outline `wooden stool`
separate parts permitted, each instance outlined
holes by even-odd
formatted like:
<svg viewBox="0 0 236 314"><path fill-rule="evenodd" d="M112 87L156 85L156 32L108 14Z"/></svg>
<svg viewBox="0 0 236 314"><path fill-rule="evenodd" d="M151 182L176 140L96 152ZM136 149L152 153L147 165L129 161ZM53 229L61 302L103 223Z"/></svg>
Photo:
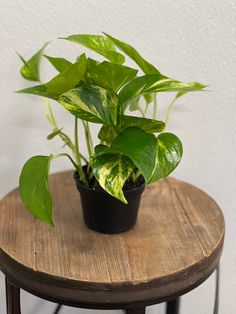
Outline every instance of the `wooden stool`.
<svg viewBox="0 0 236 314"><path fill-rule="evenodd" d="M171 178L166 179L158 183L147 186L143 195L137 224L132 231L116 235L107 235L98 233L88 229L83 223L79 193L75 187L71 171L54 174L49 178L54 201L54 214L55 228L51 227L34 218L24 209L17 189L8 194L0 203L0 267L6 278L7 314L20 314L20 288L44 299L65 305L84 308L99 309L125 309L127 313L138 314L145 313L146 306L167 301L167 314L178 314L179 301L178 297L195 288L207 279L218 265L222 249L224 236L224 220L221 212L215 201L202 191L191 185ZM61 308L59 304L55 313Z"/></svg>

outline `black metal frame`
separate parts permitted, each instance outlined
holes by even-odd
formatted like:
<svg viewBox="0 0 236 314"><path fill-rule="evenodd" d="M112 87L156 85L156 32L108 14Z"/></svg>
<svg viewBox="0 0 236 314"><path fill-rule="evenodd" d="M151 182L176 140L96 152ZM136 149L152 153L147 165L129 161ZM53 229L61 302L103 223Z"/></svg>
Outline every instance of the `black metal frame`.
<svg viewBox="0 0 236 314"><path fill-rule="evenodd" d="M6 277L5 281L6 285L6 306L7 314L21 314L20 299L20 288L14 286ZM179 312L179 298L174 299L176 300L168 301L167 304L167 309L166 314L178 314ZM135 307L135 306L126 309L126 313L129 314L145 314L145 306L139 307ZM62 304L58 304L53 314L58 314L62 307Z"/></svg>
<svg viewBox="0 0 236 314"><path fill-rule="evenodd" d="M60 304L58 304L53 314L58 314L62 307L62 305Z"/></svg>
<svg viewBox="0 0 236 314"><path fill-rule="evenodd" d="M20 301L20 288L10 282L6 277L5 281L6 287L6 306L7 314L21 314ZM180 302L180 297L176 297L175 299L166 301L167 306L166 307L166 314L179 314ZM219 287L220 275L220 271L219 264L216 270L216 278L215 301L213 314L218 314L219 302ZM125 309L127 314L145 314L145 309L148 304L144 305L134 305L129 307ZM63 303L62 304L58 304L53 314L58 314L60 311L62 307ZM105 308L104 306L104 309L109 309L109 307Z"/></svg>
<svg viewBox="0 0 236 314"><path fill-rule="evenodd" d="M21 314L20 303L20 288L17 287L11 284L7 278L5 279L6 291L6 306L7 314Z"/></svg>
<svg viewBox="0 0 236 314"><path fill-rule="evenodd" d="M178 314L179 312L180 298L176 298L178 299L175 299L171 301L167 302L166 314Z"/></svg>

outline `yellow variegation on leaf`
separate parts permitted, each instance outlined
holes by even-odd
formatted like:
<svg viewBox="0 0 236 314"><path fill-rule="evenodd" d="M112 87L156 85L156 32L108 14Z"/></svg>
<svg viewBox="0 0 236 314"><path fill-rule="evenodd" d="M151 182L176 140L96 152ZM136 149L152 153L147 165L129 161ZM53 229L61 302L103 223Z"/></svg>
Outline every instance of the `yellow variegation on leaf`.
<svg viewBox="0 0 236 314"><path fill-rule="evenodd" d="M110 125L117 125L117 120L119 101L118 97L111 91L105 89L101 87L93 85L84 85L73 89L60 96L58 100L63 106L63 107L69 111L78 118L96 123L104 123Z"/></svg>
<svg viewBox="0 0 236 314"><path fill-rule="evenodd" d="M103 153L99 153L90 157L90 165L92 166L93 172L96 178L103 189L108 193L114 197L118 199L124 203L127 203L122 189L126 181L134 169L134 165L130 159L126 156L118 153L108 153L104 151Z"/></svg>

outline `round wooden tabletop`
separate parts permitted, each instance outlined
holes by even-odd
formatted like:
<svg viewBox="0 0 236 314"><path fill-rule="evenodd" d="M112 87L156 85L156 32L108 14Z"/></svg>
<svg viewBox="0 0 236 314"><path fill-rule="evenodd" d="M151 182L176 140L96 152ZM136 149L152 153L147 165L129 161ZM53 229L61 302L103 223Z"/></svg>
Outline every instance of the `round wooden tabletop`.
<svg viewBox="0 0 236 314"><path fill-rule="evenodd" d="M49 300L62 302L66 304L94 308L104 307L119 308L121 304L143 303L147 305L162 302L189 291L204 281L211 274L218 264L223 244L224 234L224 220L221 212L215 201L202 191L189 184L175 179L169 178L148 186L143 194L137 223L134 229L125 233L114 235L101 234L88 229L83 222L79 193L76 189L71 171L54 174L50 178L50 186L54 201L54 217L55 227L53 228L32 217L25 209L19 197L18 188L7 195L0 203L0 268L12 283L34 294Z"/></svg>

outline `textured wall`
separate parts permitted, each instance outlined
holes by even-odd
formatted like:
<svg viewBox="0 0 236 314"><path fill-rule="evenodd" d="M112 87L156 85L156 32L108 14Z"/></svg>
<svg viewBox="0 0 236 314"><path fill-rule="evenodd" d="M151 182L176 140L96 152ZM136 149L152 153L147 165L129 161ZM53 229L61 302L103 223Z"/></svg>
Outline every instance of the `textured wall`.
<svg viewBox="0 0 236 314"><path fill-rule="evenodd" d="M175 108L169 124L169 130L175 131L184 143L184 157L180 166L175 172L175 176L188 181L202 188L215 198L222 208L226 217L227 233L222 263L221 296L221 314L233 314L236 310L235 302L236 282L236 247L235 243L236 215L235 207L236 165L235 157L236 149L236 93L235 64L236 60L235 37L236 4L234 0L181 0L177 1L163 0L138 0L132 1L116 0L83 0L57 1L45 0L37 1L1 0L0 47L0 60L1 64L0 79L1 84L0 103L0 197L17 185L18 176L25 159L34 154L45 154L59 152L61 145L59 141L47 142L45 138L50 129L43 115L41 100L34 97L15 94L12 92L28 85L17 75L20 63L15 53L16 50L28 57L45 42L63 36L75 33L94 33L105 31L131 43L164 73L172 77L185 81L196 80L210 85L211 92L188 95L181 99ZM183 298L181 314L212 313L214 286L214 275L206 283ZM46 53L58 56L64 54L71 59L82 51L81 47L68 42L55 41L48 48ZM53 305L28 296L23 295L24 314L48 312ZM55 106L55 111L61 126L70 131L71 119L62 109ZM69 168L67 160L55 161L53 170ZM159 117L163 117L168 98L160 97ZM1 308L4 304L4 285L3 280L0 284L0 312L5 311ZM86 313L85 310L64 309L64 313ZM161 313L162 306L150 308L148 313ZM52 73L44 70L44 80L48 79Z"/></svg>

